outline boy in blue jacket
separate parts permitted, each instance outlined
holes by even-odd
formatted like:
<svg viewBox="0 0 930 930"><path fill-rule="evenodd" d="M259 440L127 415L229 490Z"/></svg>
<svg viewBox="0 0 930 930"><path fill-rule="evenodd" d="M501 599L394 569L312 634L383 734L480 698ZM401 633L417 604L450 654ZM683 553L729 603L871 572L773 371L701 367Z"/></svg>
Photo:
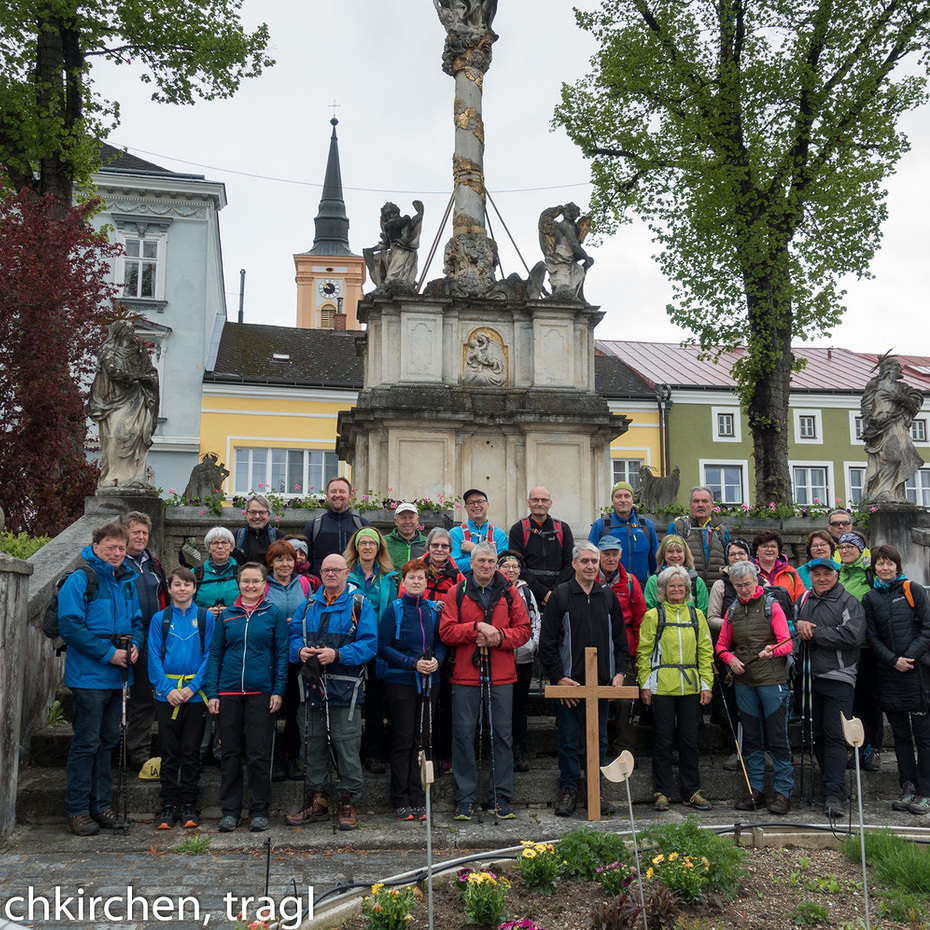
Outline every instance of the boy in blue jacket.
<svg viewBox="0 0 930 930"><path fill-rule="evenodd" d="M185 568L177 568L166 577L171 605L153 616L148 635L148 671L155 695L161 757L160 777L162 813L155 823L156 829L172 829L179 808L181 827L192 828L200 825L196 809L201 771L200 750L206 725L207 701L203 688L215 621L213 614L205 608L192 604L197 582L193 572Z"/></svg>

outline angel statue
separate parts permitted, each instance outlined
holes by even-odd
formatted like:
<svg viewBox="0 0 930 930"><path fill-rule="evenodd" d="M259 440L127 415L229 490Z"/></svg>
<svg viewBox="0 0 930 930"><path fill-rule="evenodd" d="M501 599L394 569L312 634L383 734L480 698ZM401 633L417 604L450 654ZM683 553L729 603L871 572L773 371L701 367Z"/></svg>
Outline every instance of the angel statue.
<svg viewBox="0 0 930 930"><path fill-rule="evenodd" d="M497 0L434 0L434 4L441 22L446 29L447 33L460 32L489 32L497 9Z"/></svg>
<svg viewBox="0 0 930 930"><path fill-rule="evenodd" d="M582 290L587 270L593 265L594 259L583 249L582 244L591 226L591 216L580 216L580 209L573 203L547 208L541 213L538 226L540 243L550 278L550 285L553 297L565 299L585 301ZM561 214L562 220L556 220Z"/></svg>
<svg viewBox="0 0 930 930"><path fill-rule="evenodd" d="M903 382L903 370L897 359L887 355L878 360L878 374L867 383L861 399L862 435L868 457L863 498L872 504L883 502L907 502L904 485L924 463L922 458L913 445L910 434L911 423L923 404L923 393Z"/></svg>
<svg viewBox="0 0 930 930"><path fill-rule="evenodd" d="M363 250L363 255L372 280L379 288L394 282L406 290L416 290L417 253L424 210L422 201L414 200L413 204L415 211L414 216L402 215L396 204L387 201L382 208L380 221L381 233L379 244Z"/></svg>

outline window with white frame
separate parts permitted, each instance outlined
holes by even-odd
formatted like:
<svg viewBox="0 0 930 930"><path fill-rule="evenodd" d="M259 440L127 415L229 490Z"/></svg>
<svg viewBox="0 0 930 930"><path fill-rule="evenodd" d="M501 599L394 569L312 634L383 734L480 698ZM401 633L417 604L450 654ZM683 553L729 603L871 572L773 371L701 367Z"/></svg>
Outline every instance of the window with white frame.
<svg viewBox="0 0 930 930"><path fill-rule="evenodd" d="M714 441L741 442L741 425L739 408L733 407L712 407L712 429Z"/></svg>
<svg viewBox="0 0 930 930"><path fill-rule="evenodd" d="M797 409L793 410L795 441L799 443L822 443L822 418L820 410L812 409Z"/></svg>
<svg viewBox="0 0 930 930"><path fill-rule="evenodd" d="M300 495L324 489L328 480L338 474L338 459L335 452L321 450L256 447L237 447L235 451L233 485L234 493L243 494L264 489L283 495Z"/></svg>
<svg viewBox="0 0 930 930"><path fill-rule="evenodd" d="M130 300L153 301L165 301L165 275L167 236L172 218L160 218L140 222L137 217L113 213L112 218L117 228L119 240L123 245L125 253L116 264L114 269L117 282L123 285L123 298Z"/></svg>
<svg viewBox="0 0 930 930"><path fill-rule="evenodd" d="M792 471L795 504L808 505L827 502L829 498L828 469L824 466L793 466Z"/></svg>
<svg viewBox="0 0 930 930"><path fill-rule="evenodd" d="M905 493L908 500L920 506L925 507L930 506L930 468L921 468L905 483Z"/></svg>
<svg viewBox="0 0 930 930"><path fill-rule="evenodd" d="M847 480L847 492L850 503L857 505L862 502L865 479L865 466L851 465L846 468Z"/></svg>
<svg viewBox="0 0 930 930"><path fill-rule="evenodd" d="M856 442L861 442L862 440L864 418L860 416L853 417L854 423L853 435Z"/></svg>
<svg viewBox="0 0 930 930"><path fill-rule="evenodd" d="M711 464L703 464L703 483L711 489L715 499L725 504L744 504L743 481L743 466L738 464Z"/></svg>
<svg viewBox="0 0 930 930"><path fill-rule="evenodd" d="M613 482L614 484L620 481L628 482L632 486L634 490L638 489L640 482L640 470L644 461L640 458L620 459L616 458L612 460Z"/></svg>
<svg viewBox="0 0 930 930"><path fill-rule="evenodd" d="M158 278L159 242L155 239L126 238L125 243L126 255L124 261L124 296L139 298L155 298Z"/></svg>
<svg viewBox="0 0 930 930"><path fill-rule="evenodd" d="M927 420L924 418L915 418L912 422L910 429L910 434L911 438L914 442L927 443Z"/></svg>

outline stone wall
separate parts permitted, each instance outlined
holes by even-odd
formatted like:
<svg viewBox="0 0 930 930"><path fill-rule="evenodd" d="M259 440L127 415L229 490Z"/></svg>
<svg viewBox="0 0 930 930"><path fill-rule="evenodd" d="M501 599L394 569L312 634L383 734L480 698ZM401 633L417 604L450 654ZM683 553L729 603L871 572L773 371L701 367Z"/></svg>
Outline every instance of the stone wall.
<svg viewBox="0 0 930 930"><path fill-rule="evenodd" d="M26 622L29 582L32 567L24 561L0 552L0 656L4 657L0 665L0 837L7 835L15 824L15 818L22 707L21 697L25 681L29 677L24 659L26 635Z"/></svg>

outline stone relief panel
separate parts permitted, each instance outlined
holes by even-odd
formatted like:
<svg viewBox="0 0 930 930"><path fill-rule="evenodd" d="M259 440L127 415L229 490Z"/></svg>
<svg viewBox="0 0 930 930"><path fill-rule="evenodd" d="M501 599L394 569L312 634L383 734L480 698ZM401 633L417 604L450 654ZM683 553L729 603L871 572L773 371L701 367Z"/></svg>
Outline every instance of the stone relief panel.
<svg viewBox="0 0 930 930"><path fill-rule="evenodd" d="M463 346L463 383L481 386L502 387L509 383L508 356L508 349L499 333L493 329L486 326L471 331Z"/></svg>
<svg viewBox="0 0 930 930"><path fill-rule="evenodd" d="M555 325L537 324L535 346L535 383L550 386L572 386L574 378L573 353L573 332L571 323Z"/></svg>
<svg viewBox="0 0 930 930"><path fill-rule="evenodd" d="M403 314L401 328L401 346L386 346L386 350L391 354L401 357L401 379L418 381L441 380L442 372L442 332L441 321L434 317L418 316Z"/></svg>

